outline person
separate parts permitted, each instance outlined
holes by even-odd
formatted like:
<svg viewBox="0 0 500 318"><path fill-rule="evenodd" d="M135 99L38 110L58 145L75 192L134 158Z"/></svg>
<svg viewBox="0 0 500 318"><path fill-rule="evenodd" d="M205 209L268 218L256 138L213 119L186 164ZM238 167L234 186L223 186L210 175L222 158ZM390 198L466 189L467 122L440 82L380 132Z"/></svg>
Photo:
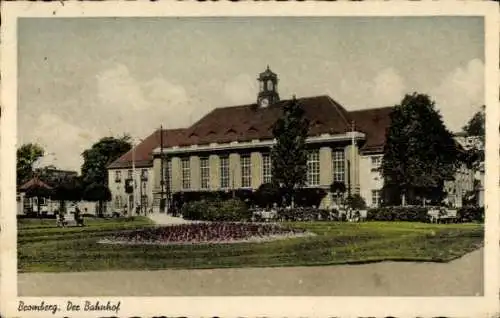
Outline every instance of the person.
<svg viewBox="0 0 500 318"><path fill-rule="evenodd" d="M65 214L61 211L58 212L57 222L57 226L60 227L65 227L66 224L64 215Z"/></svg>
<svg viewBox="0 0 500 318"><path fill-rule="evenodd" d="M80 213L81 213L80 209L79 209L78 205L75 205L75 210L74 217L75 215L75 220L78 226L83 226L83 218L82 218Z"/></svg>

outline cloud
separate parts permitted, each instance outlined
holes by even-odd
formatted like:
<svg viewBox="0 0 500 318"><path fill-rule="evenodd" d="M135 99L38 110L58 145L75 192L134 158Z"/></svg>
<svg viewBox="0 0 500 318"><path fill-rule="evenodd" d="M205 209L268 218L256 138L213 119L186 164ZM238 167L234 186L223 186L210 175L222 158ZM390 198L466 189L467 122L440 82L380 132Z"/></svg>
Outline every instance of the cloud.
<svg viewBox="0 0 500 318"><path fill-rule="evenodd" d="M437 107L441 112L449 128L453 131L459 131L480 107L485 103L484 98L484 65L482 61L478 59L473 59L468 62L466 66L457 68L448 74L437 88L431 91L431 96L435 99Z"/></svg>
<svg viewBox="0 0 500 318"><path fill-rule="evenodd" d="M162 124L170 128L183 126L188 124L193 116L197 102L193 97L189 96L184 87L161 77L157 77L144 81L137 79L124 64L117 64L97 75L97 113L106 120L106 124L102 122L99 126L109 126L110 131L116 133L128 133L134 136L143 136L150 133Z"/></svg>
<svg viewBox="0 0 500 318"><path fill-rule="evenodd" d="M49 113L45 113L40 116L35 123L32 132L44 132L35 136L32 141L40 143L45 150L46 155L37 163L41 166L52 164L60 168L66 169L79 170L83 162L82 160L81 153L88 148L100 137L98 131L83 128L64 120L60 116Z"/></svg>
<svg viewBox="0 0 500 318"><path fill-rule="evenodd" d="M238 105L247 104L252 102L256 100L258 89L258 85L255 76L251 76L247 74L239 74L239 75L229 80L224 84L223 93L223 97L227 105Z"/></svg>
<svg viewBox="0 0 500 318"><path fill-rule="evenodd" d="M407 89L403 78L396 69L390 67L381 70L372 79L363 79L355 76L351 77L347 76L342 79L340 83L340 90L337 94L344 104L350 109L355 109L388 106L394 105L401 101Z"/></svg>
<svg viewBox="0 0 500 318"><path fill-rule="evenodd" d="M383 70L375 77L370 85L371 92L375 104L385 106L392 105L396 104L401 101L404 96L406 92L406 87L403 79L395 69L391 68L388 68Z"/></svg>
<svg viewBox="0 0 500 318"><path fill-rule="evenodd" d="M127 67L121 64L117 64L115 67L105 70L97 75L97 95L102 105L118 109L123 108L135 110L144 110L149 107L149 103L144 98L141 88L131 75Z"/></svg>

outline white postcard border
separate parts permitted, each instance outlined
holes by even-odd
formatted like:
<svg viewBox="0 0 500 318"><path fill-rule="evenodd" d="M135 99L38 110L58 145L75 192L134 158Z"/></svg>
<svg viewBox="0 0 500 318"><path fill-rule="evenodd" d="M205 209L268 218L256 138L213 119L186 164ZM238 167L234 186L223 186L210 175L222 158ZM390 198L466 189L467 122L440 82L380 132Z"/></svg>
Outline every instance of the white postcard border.
<svg viewBox="0 0 500 318"><path fill-rule="evenodd" d="M499 181L499 73L499 31L498 4L491 2L408 2L319 3L315 2L291 3L239 3L221 2L204 4L193 2L107 2L7 2L2 3L1 58L2 93L1 97L2 113L1 123L0 200L1 278L0 285L2 314L6 316L46 317L48 313L18 313L17 306L19 299L43 300L64 305L67 300L102 300L104 297L56 297L17 297L16 218L15 211L15 155L17 132L17 17L87 17L190 16L194 17L207 16L427 16L432 15L485 16L485 85L487 120L485 204L487 208L485 227L485 293L484 297L168 297L108 297L104 299L121 301L122 309L116 316L151 316L156 315L179 316L346 316L418 316L492 316L499 312L499 226L500 222L498 200L500 196ZM65 314L74 317L89 317L87 312ZM113 316L113 313L102 313L98 316Z"/></svg>

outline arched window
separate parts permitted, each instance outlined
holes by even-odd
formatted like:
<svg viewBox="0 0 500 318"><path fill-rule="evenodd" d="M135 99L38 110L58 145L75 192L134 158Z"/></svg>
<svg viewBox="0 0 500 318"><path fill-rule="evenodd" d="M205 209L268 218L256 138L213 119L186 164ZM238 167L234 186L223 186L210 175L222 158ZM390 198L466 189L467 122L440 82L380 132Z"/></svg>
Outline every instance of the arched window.
<svg viewBox="0 0 500 318"><path fill-rule="evenodd" d="M267 89L270 91L274 89L274 86L272 81L270 80L268 80L267 85Z"/></svg>

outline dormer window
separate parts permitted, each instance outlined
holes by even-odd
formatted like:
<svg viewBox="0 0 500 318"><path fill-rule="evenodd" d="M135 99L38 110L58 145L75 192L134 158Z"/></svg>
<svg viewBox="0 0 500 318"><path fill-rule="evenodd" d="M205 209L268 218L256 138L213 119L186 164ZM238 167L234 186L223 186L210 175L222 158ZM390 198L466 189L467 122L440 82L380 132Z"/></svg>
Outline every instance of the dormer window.
<svg viewBox="0 0 500 318"><path fill-rule="evenodd" d="M248 129L249 132L253 133L257 132L257 130L254 126L250 126Z"/></svg>

